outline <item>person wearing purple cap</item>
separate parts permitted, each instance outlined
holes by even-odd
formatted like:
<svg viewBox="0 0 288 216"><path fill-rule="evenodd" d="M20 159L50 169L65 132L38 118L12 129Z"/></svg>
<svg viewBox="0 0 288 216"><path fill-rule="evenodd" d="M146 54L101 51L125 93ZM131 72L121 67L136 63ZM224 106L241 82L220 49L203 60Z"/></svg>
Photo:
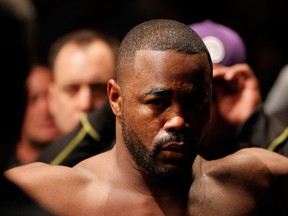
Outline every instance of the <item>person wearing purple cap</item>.
<svg viewBox="0 0 288 216"><path fill-rule="evenodd" d="M227 66L231 66L235 64L242 63L246 63L246 48L243 40L239 34L234 30L224 25L215 22L209 19L202 22L191 24L190 27L200 36L207 47L211 56L213 64L218 64Z"/></svg>
<svg viewBox="0 0 288 216"><path fill-rule="evenodd" d="M284 155L288 157L288 139L283 138L287 125L282 122L276 115L270 115L265 112L264 105L260 91L260 84L251 67L247 64L246 57L246 47L244 41L238 32L229 27L208 19L200 22L189 25L202 39L209 51L213 64L214 95L212 106L212 123L205 143L202 147L202 151L211 158L217 158L245 147L260 147L269 149ZM271 149L271 144L278 147ZM282 137L280 142L278 136Z"/></svg>

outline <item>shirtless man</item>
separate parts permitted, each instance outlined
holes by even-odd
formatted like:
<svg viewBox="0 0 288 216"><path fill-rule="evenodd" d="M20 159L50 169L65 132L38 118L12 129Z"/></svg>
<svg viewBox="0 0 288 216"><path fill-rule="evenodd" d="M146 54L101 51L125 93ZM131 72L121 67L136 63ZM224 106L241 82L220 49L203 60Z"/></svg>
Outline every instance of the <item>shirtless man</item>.
<svg viewBox="0 0 288 216"><path fill-rule="evenodd" d="M132 29L122 41L119 53L115 80L111 79L108 84L108 95L111 107L116 117L116 143L111 150L87 159L73 167L53 166L38 162L5 171L6 176L22 188L55 215L198 215L255 215L272 201L287 201L288 159L278 154L262 149L252 148L244 149L226 157L209 161L197 154L198 147L202 143L209 126L212 95L212 63L208 52L200 37L188 26L173 20L158 19L145 22Z"/></svg>

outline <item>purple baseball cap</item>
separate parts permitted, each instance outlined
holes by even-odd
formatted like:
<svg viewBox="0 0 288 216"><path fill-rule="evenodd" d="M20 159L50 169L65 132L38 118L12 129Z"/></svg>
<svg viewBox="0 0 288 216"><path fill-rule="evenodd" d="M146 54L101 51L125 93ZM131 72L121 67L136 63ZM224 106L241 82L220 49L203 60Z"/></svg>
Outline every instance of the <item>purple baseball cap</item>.
<svg viewBox="0 0 288 216"><path fill-rule="evenodd" d="M212 62L216 64L221 64L226 66L230 66L234 64L241 63L246 63L246 48L243 40L237 32L230 28L221 24L212 21L208 19L201 22L192 24L190 26L202 39L207 47L209 52L211 56Z"/></svg>

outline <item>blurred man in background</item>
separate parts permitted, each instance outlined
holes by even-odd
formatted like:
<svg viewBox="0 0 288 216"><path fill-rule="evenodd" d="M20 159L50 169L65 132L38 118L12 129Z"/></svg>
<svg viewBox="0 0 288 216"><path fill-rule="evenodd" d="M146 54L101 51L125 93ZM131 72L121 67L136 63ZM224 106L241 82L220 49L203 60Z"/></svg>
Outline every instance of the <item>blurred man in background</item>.
<svg viewBox="0 0 288 216"><path fill-rule="evenodd" d="M50 100L52 113L62 133L61 137L53 142L39 157L39 161L54 164L59 164L71 166L88 157L102 152L112 147L115 136L115 129L114 122L115 118L107 101L107 83L109 79L114 77L119 41L113 36L90 30L79 30L63 37L54 43L51 49L50 56L50 61L53 72L53 81L50 90Z"/></svg>
<svg viewBox="0 0 288 216"><path fill-rule="evenodd" d="M49 59L53 76L53 80L51 84L49 98L51 111L55 119L56 123L62 134L69 132L79 123L82 114L92 111L95 109L99 109L107 98L107 83L109 79L114 77L116 56L115 52L116 46L115 42L109 37L99 32L91 30L78 30L62 37L52 45Z"/></svg>
<svg viewBox="0 0 288 216"><path fill-rule="evenodd" d="M37 160L39 156L45 147L57 138L59 137L59 131L54 122L54 120L50 112L48 102L48 92L49 86L52 80L52 76L51 72L47 66L41 65L34 65L31 70L26 81L26 85L28 97L27 105L25 111L23 126L22 127L21 138L17 144L16 153L11 162L10 167L16 166L22 164L26 164Z"/></svg>

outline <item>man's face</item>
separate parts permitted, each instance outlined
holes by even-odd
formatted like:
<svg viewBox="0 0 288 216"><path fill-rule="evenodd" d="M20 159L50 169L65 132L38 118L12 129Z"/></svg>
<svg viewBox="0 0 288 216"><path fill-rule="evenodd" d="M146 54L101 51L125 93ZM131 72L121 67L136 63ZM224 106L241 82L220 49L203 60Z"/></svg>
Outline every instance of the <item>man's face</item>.
<svg viewBox="0 0 288 216"><path fill-rule="evenodd" d="M54 76L54 82L51 87L51 110L58 126L63 134L74 128L78 123L81 115L83 112L87 112L100 108L103 104L107 97L107 81L114 76L115 68L115 61L113 51L108 45L101 41L96 41L86 47L80 47L72 43L65 45L59 53L56 59L53 70Z"/></svg>
<svg viewBox="0 0 288 216"><path fill-rule="evenodd" d="M24 123L22 131L22 138L28 140L28 141L38 145L46 145L55 139L59 136L59 132L55 124L49 109L48 102L48 89L52 79L51 72L47 68L39 66L35 66L31 72L27 80L27 87L28 97L27 106L25 114Z"/></svg>
<svg viewBox="0 0 288 216"><path fill-rule="evenodd" d="M137 53L133 70L125 80L121 88L123 99L121 116L122 132L124 141L130 152L137 164L141 166L144 172L152 176L166 176L178 174L182 172L191 172L191 167L197 153L198 146L201 142L206 132L210 116L211 90L210 66L206 55L193 55L181 54L174 51L138 51Z"/></svg>

